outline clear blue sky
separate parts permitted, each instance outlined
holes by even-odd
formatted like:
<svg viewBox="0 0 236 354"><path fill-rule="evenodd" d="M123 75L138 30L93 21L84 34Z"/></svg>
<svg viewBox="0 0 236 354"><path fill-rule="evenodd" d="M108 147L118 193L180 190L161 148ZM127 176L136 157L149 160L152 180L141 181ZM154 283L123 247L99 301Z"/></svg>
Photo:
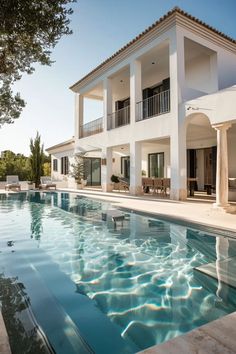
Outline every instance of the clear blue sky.
<svg viewBox="0 0 236 354"><path fill-rule="evenodd" d="M78 3L73 5L74 13L71 19L71 26L73 30L73 35L62 38L53 51L52 59L56 61L51 67L44 67L37 65L34 75L24 75L21 81L17 83L16 88L27 102L27 105L19 119L13 125L4 125L0 130L0 151L8 149L29 155L29 141L31 137L35 137L37 129L41 135L45 148L71 138L74 133L74 94L69 90L69 86L78 80L100 63L175 6L179 7L212 26L230 36L236 38L235 16L236 12L236 0L78 0Z"/></svg>

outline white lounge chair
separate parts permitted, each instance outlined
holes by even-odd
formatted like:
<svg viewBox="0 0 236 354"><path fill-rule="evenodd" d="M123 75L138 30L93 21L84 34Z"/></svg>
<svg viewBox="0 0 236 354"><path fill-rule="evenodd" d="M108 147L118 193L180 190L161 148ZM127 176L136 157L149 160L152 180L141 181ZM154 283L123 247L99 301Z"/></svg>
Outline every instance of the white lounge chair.
<svg viewBox="0 0 236 354"><path fill-rule="evenodd" d="M43 189L47 189L54 188L56 189L56 183L54 183L52 182L52 178L49 176L44 176L40 178L41 183L39 187L39 188Z"/></svg>
<svg viewBox="0 0 236 354"><path fill-rule="evenodd" d="M5 190L17 189L19 192L21 189L21 187L19 181L18 175L8 175L7 174L6 179L7 184L5 186Z"/></svg>

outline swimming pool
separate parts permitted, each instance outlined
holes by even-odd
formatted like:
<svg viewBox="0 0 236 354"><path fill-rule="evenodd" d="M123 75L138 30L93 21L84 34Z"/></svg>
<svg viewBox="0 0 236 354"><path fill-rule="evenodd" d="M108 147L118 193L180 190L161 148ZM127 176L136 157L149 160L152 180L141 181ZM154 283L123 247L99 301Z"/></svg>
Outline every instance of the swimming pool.
<svg viewBox="0 0 236 354"><path fill-rule="evenodd" d="M227 286L227 267L221 265L226 259L234 260L236 256L236 240L214 234L211 229L207 231L122 210L125 219L114 224L111 217L102 218L112 207L108 203L66 193L30 192L16 194L0 195L0 223L1 227L0 248L0 297L4 319L8 330L13 353L19 354L28 351L34 353L113 353L134 353L148 347L165 341L236 310L236 289L232 278ZM231 264L230 277L233 272Z"/></svg>

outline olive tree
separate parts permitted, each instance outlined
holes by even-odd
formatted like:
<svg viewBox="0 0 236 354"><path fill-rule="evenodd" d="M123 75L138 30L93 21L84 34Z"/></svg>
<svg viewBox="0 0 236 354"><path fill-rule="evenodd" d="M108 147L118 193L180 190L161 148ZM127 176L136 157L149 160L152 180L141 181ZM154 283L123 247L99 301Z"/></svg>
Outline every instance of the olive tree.
<svg viewBox="0 0 236 354"><path fill-rule="evenodd" d="M20 79L23 73L31 74L34 70L34 63L39 63L43 65L52 65L52 60L50 59L51 51L63 35L67 35L72 33L69 27L69 16L73 11L69 5L77 0L4 0L0 2L0 127L5 123L13 123L15 119L19 117L25 104L19 93L14 94L12 87L15 81Z"/></svg>

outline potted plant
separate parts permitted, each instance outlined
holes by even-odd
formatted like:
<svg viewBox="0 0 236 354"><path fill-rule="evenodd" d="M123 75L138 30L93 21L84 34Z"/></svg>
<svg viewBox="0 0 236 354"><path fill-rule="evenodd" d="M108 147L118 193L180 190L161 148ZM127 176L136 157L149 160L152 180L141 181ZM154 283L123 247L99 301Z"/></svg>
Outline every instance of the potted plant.
<svg viewBox="0 0 236 354"><path fill-rule="evenodd" d="M116 187L114 186L120 182L119 180L119 177L113 174L111 177L111 181L113 184L113 189Z"/></svg>
<svg viewBox="0 0 236 354"><path fill-rule="evenodd" d="M82 189L87 183L86 179L85 181L84 178L84 153L79 153L81 154L77 154L74 159L74 163L71 166L72 170L70 174L75 180L77 184L77 188L80 189Z"/></svg>
<svg viewBox="0 0 236 354"><path fill-rule="evenodd" d="M119 183L119 177L113 174L111 177L111 182L114 183Z"/></svg>
<svg viewBox="0 0 236 354"><path fill-rule="evenodd" d="M33 176L32 172L28 174L28 180L27 182L28 186L28 190L32 190L35 189L35 184L33 178Z"/></svg>
<svg viewBox="0 0 236 354"><path fill-rule="evenodd" d="M28 184L28 190L34 190L35 188L35 183L31 180L27 182Z"/></svg>

